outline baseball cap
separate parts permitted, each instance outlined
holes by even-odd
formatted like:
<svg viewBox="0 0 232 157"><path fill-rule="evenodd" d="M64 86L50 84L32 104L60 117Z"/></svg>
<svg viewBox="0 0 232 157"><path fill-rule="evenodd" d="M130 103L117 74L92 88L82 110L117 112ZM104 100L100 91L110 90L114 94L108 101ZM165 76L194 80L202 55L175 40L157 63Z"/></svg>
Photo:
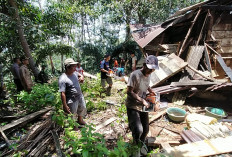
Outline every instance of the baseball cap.
<svg viewBox="0 0 232 157"><path fill-rule="evenodd" d="M78 63L79 62L75 62L72 58L69 58L64 61L64 65L74 65Z"/></svg>
<svg viewBox="0 0 232 157"><path fill-rule="evenodd" d="M149 69L159 69L158 62L157 56L156 58L154 55L150 55L148 56L147 56L146 60L146 64Z"/></svg>

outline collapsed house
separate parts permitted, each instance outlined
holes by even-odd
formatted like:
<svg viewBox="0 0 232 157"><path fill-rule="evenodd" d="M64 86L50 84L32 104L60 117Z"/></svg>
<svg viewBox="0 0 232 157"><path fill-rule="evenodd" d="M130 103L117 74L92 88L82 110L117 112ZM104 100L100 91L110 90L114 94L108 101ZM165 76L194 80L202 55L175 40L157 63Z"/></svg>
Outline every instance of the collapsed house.
<svg viewBox="0 0 232 157"><path fill-rule="evenodd" d="M227 105L232 103L231 95L232 85L232 34L232 0L209 0L191 6L178 11L166 21L159 25L152 24L148 25L136 24L130 26L134 40L136 41L144 55L153 55L158 56L159 62L159 69L152 73L150 85L154 91L163 95L167 95L172 94L172 103L175 105L184 105L186 98L196 95L213 100L227 102ZM227 127L228 134L221 128L215 128L222 123L204 124L199 122L206 117L202 117L199 115L194 115L200 119L194 126L189 126L187 130L179 130L175 138L166 140L162 139L161 146L172 156L206 156L232 152L231 145L231 127ZM150 132L152 139L150 144L158 143L160 139L156 137L161 133L158 131L169 125L165 124L160 127L161 120L150 125ZM154 115L151 121L162 115L166 114L166 111L162 111ZM187 144L180 145L176 139L181 137ZM213 134L217 132L216 130L222 130L219 134L214 136ZM171 143L180 146L170 147ZM173 131L175 125L168 129ZM205 132L207 137L203 137ZM213 137L207 136L212 134ZM189 113L197 113L191 111Z"/></svg>
<svg viewBox="0 0 232 157"><path fill-rule="evenodd" d="M151 81L150 85L155 89L153 90L161 94L165 94L182 90L190 89L194 91L198 89L191 87L205 86L207 90L213 91L220 90L231 90L232 70L232 39L231 41L232 33L232 1L228 0L210 0L208 1L199 3L178 11L166 21L159 25L142 25L140 24L130 25L132 32L132 36L139 46L144 55L151 54L158 56L168 55L169 56L159 62L160 69L151 75ZM176 78L178 73L180 76L179 80ZM180 73L184 68L184 73Z"/></svg>

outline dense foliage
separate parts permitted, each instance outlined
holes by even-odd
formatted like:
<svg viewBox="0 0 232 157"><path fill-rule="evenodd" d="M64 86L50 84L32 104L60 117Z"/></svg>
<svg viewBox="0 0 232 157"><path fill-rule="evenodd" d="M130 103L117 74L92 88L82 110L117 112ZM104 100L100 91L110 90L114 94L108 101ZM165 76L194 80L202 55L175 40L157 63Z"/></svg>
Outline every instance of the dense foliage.
<svg viewBox="0 0 232 157"><path fill-rule="evenodd" d="M122 53L124 58L128 52L127 44L123 44L122 49L116 49L123 43L131 42L131 40L129 24L140 23L146 24L155 23L159 23L165 20L172 14L179 9L201 1L202 0L161 0L157 1L141 0L114 0L110 1L100 0L81 1L65 0L44 0L46 1L36 0L27 1L19 0L0 0L0 59L4 66L4 72L9 73L8 69L14 57L29 54L25 52L25 43L30 48L26 52L30 52L36 64L30 66L37 66L43 62L49 64L53 61L50 68L53 72L55 68L61 72L63 60L67 57L72 57L81 62L86 70L90 72L94 72L98 71L99 64L105 53L112 53L116 51L115 55ZM21 23L21 30L23 34L19 34L19 23ZM22 35L26 39L22 42ZM17 10L19 17L16 18ZM134 48L129 51L135 51ZM11 5L15 3L15 6Z"/></svg>

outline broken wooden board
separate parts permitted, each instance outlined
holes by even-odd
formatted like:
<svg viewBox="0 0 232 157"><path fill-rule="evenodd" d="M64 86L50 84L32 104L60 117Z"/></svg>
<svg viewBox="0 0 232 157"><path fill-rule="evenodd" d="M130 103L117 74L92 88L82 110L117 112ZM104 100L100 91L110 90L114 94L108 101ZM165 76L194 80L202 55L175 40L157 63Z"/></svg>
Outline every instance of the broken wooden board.
<svg viewBox="0 0 232 157"><path fill-rule="evenodd" d="M149 126L149 132L147 136L148 137L155 137L159 136L160 132L164 129L162 127L158 127L153 125L154 126Z"/></svg>
<svg viewBox="0 0 232 157"><path fill-rule="evenodd" d="M157 88L152 88L152 91L156 93L160 93L160 95L165 94L167 94L179 91L185 90L191 88L191 86L178 87L174 87L170 85L165 85L167 86L155 87Z"/></svg>
<svg viewBox="0 0 232 157"><path fill-rule="evenodd" d="M14 127L16 127L24 123L26 123L33 120L39 116L47 112L53 108L46 108L44 109L39 111L28 115L24 117L14 121L13 122L1 127L0 128L3 132L4 131Z"/></svg>
<svg viewBox="0 0 232 157"><path fill-rule="evenodd" d="M157 119L163 115L166 114L166 110L161 110L163 111L158 111L154 113L150 113L152 114L152 118L150 120L149 124L150 124Z"/></svg>
<svg viewBox="0 0 232 157"><path fill-rule="evenodd" d="M228 68L224 61L220 55L216 55L216 58L219 63L223 69L230 79L232 82L232 70L229 66Z"/></svg>
<svg viewBox="0 0 232 157"><path fill-rule="evenodd" d="M170 139L170 137L147 137L148 142L148 146L154 146L161 145L161 143L168 143L174 145L179 145L180 143L180 141L174 139Z"/></svg>
<svg viewBox="0 0 232 157"><path fill-rule="evenodd" d="M222 83L214 82L205 81L197 80L190 80L192 81L184 82L173 82L169 85L173 87L178 86L207 86L220 84Z"/></svg>
<svg viewBox="0 0 232 157"><path fill-rule="evenodd" d="M167 57L160 62L159 63L159 70L154 71L151 75L150 87L153 87L159 85L172 76L179 72L188 65L187 64L184 60L183 60L177 56L173 53Z"/></svg>
<svg viewBox="0 0 232 157"><path fill-rule="evenodd" d="M192 143L185 144L169 148L166 149L167 153L171 156L176 157L180 157L199 156L208 156L232 152L232 136L229 136L225 138L218 138L209 140L205 140Z"/></svg>
<svg viewBox="0 0 232 157"><path fill-rule="evenodd" d="M97 126L96 125L96 130L94 131L96 131L108 125L117 119L114 117L111 118L107 120L103 123Z"/></svg>
<svg viewBox="0 0 232 157"><path fill-rule="evenodd" d="M201 58L202 58L203 53L204 49L204 46L190 46L188 52L188 54L186 60L188 64L188 66L190 66L196 69L197 69L198 66ZM173 98L172 101L175 104L179 105L183 105L185 103L186 95L187 97L186 93L181 93L183 94L176 92L178 93L175 93ZM192 76L193 76L195 72L191 69L188 67L186 67L186 70L184 74L182 75L180 80L178 81L181 82L188 82Z"/></svg>

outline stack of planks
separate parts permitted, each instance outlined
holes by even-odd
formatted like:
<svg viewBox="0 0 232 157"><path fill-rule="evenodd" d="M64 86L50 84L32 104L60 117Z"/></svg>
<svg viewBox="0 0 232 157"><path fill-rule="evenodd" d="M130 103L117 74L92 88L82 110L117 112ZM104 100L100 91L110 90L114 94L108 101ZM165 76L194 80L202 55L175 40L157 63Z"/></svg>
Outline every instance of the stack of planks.
<svg viewBox="0 0 232 157"><path fill-rule="evenodd" d="M2 156L11 156L11 155L20 151L22 152L26 152L25 156L33 156L37 157L42 156L47 152L50 145L54 145L55 143L57 155L62 156L64 156L61 150L58 134L57 133L61 131L61 127L57 126L51 119L49 116L46 120L36 125L29 130L27 134L22 137L15 145L14 149L8 150L4 150L6 151L2 153ZM15 126L14 127L18 126L20 121L21 127L23 122L27 121L27 122L33 119L39 115L41 115L45 113L51 109L50 107L49 109L45 109L31 114L24 117L9 124L8 124L4 127L0 128L3 136L3 129L4 131L13 127L11 126ZM8 141L8 145L11 149L12 144L7 138L6 135L4 139Z"/></svg>

